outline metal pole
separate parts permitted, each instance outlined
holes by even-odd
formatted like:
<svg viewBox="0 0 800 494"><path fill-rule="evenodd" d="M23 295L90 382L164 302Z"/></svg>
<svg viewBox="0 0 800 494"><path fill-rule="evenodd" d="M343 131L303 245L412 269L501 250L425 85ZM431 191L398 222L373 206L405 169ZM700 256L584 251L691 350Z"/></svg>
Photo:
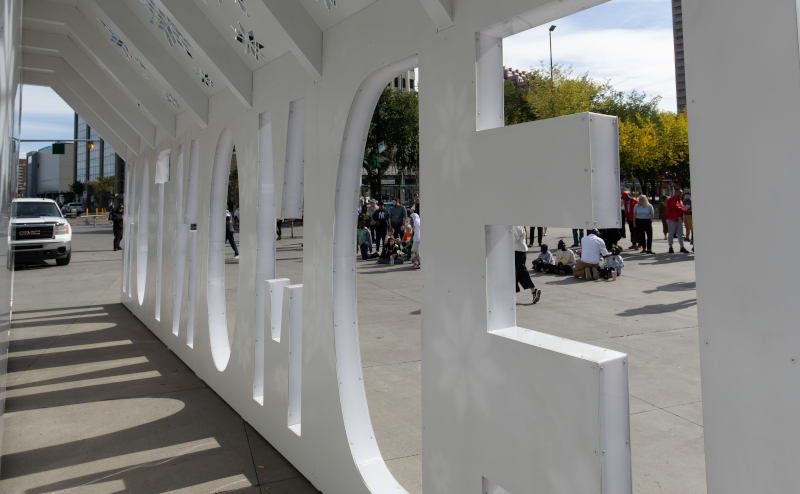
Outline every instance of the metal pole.
<svg viewBox="0 0 800 494"><path fill-rule="evenodd" d="M289 221L291 221L291 238L294 238L293 229L293 219Z"/></svg>

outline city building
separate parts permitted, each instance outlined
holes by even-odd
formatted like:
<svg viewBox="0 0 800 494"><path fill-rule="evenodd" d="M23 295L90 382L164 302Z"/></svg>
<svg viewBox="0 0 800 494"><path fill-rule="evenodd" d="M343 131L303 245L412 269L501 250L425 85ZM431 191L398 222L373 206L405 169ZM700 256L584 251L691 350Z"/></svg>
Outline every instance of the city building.
<svg viewBox="0 0 800 494"><path fill-rule="evenodd" d="M18 183L17 188L17 197L23 197L25 193L25 179L27 159L25 158L20 158L18 163L17 180Z"/></svg>
<svg viewBox="0 0 800 494"><path fill-rule="evenodd" d="M125 162L108 143L107 143L75 112L75 126L74 135L76 142L73 153L74 159L74 167L73 180L81 182L94 181L101 177L115 177L116 179L113 195L116 200L122 200L124 189L124 180ZM84 193L84 201L88 207L102 207L107 208L108 204L98 205L99 198L95 198L90 187ZM87 139L92 142L80 141Z"/></svg>
<svg viewBox="0 0 800 494"><path fill-rule="evenodd" d="M64 154L53 154L52 146L47 146L35 151L28 152L26 156L24 190L23 197L35 197L48 198L62 201L66 198L61 196L61 192L67 191L74 178L74 143L64 143Z"/></svg>
<svg viewBox="0 0 800 494"><path fill-rule="evenodd" d="M676 84L677 108L679 113L684 111L686 107L686 86L684 56L683 28L682 19L682 7L681 0L672 0L673 31L674 41Z"/></svg>
<svg viewBox="0 0 800 494"><path fill-rule="evenodd" d="M413 90L417 89L414 70L410 70L400 74L392 80L388 86L393 89L406 90Z"/></svg>
<svg viewBox="0 0 800 494"><path fill-rule="evenodd" d="M517 89L524 89L528 87L527 74L526 72L510 68L505 67L503 68L504 76L504 81L512 82Z"/></svg>

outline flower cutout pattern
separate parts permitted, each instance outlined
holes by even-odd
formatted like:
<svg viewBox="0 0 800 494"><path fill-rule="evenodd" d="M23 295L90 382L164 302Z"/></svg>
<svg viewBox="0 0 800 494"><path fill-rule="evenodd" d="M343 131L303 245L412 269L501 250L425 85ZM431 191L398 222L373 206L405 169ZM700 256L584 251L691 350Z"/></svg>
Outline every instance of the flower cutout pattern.
<svg viewBox="0 0 800 494"><path fill-rule="evenodd" d="M152 16L149 22L163 32L171 48L177 45L186 52L189 57L193 59L190 49L194 49L193 45L186 39L171 19L158 8L152 0L139 0L150 12Z"/></svg>
<svg viewBox="0 0 800 494"><path fill-rule="evenodd" d="M265 46L255 41L253 29L245 33L244 29L241 23L238 23L238 26L231 26L235 33L235 40L244 45L246 53L253 55L256 61L260 61L260 51Z"/></svg>
<svg viewBox="0 0 800 494"><path fill-rule="evenodd" d="M171 93L164 91L164 95L168 102L172 104L175 109L181 110L181 107L177 100L171 94Z"/></svg>
<svg viewBox="0 0 800 494"><path fill-rule="evenodd" d="M104 26L111 35L110 41L118 46L122 49L123 53L129 61L134 61L140 65L142 69L146 70L143 64L140 59L132 54L125 43L121 40L105 22L98 18L98 19Z"/></svg>
<svg viewBox="0 0 800 494"><path fill-rule="evenodd" d="M201 82L205 84L208 88L213 88L213 81L210 79L209 74L204 73L201 69L195 68L195 72L198 77L200 77Z"/></svg>
<svg viewBox="0 0 800 494"><path fill-rule="evenodd" d="M326 5L328 11L330 11L332 6L337 8L338 10L337 0L323 0L325 5ZM318 1L320 0L316 0Z"/></svg>

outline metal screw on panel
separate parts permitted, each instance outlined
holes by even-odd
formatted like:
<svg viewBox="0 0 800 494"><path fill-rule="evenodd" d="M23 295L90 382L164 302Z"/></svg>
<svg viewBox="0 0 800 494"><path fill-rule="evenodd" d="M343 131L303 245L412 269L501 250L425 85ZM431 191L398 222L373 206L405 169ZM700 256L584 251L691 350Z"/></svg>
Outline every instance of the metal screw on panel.
<svg viewBox="0 0 800 494"><path fill-rule="evenodd" d="M493 312L491 311L493 310L489 310L489 313Z"/></svg>
<svg viewBox="0 0 800 494"><path fill-rule="evenodd" d="M793 363L796 363L797 361L797 359L796 358L792 358L789 360Z"/></svg>
<svg viewBox="0 0 800 494"><path fill-rule="evenodd" d="M478 114L479 115L482 113L479 111Z"/></svg>
<svg viewBox="0 0 800 494"><path fill-rule="evenodd" d="M695 100L693 99L692 98L691 103L695 103Z"/></svg>
<svg viewBox="0 0 800 494"><path fill-rule="evenodd" d="M704 342L706 346L710 346L710 342L708 340L704 340L706 341Z"/></svg>
<svg viewBox="0 0 800 494"><path fill-rule="evenodd" d="M596 455L597 454L597 450L594 450L594 454Z"/></svg>
<svg viewBox="0 0 800 494"><path fill-rule="evenodd" d="M624 365L628 362L624 360L623 362L623 366Z"/></svg>

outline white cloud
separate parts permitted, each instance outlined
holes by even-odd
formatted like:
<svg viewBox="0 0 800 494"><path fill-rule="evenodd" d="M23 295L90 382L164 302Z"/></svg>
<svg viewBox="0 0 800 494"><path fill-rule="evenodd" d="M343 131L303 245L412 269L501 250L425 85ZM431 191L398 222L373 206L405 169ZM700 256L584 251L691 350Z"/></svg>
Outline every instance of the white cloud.
<svg viewBox="0 0 800 494"><path fill-rule="evenodd" d="M22 89L22 106L20 139L72 139L74 135L74 111L52 89L45 87L24 85ZM22 142L20 146L20 156L24 157L27 152L38 150L49 145L49 142Z"/></svg>
<svg viewBox="0 0 800 494"><path fill-rule="evenodd" d="M73 109L60 98L53 90L48 87L24 85L22 91L22 107L23 119L25 114L32 115L74 115Z"/></svg>
<svg viewBox="0 0 800 494"><path fill-rule="evenodd" d="M671 29L609 29L593 30L569 29L569 25L562 20L558 28L567 27L553 32L553 62L573 66L574 74L589 72L591 76L600 79L610 79L616 89L627 91L634 89L645 92L650 96L662 96L660 108L676 112L676 98L673 35ZM549 44L547 27L530 30L504 40L504 65L522 70L540 66L540 59L549 65Z"/></svg>

